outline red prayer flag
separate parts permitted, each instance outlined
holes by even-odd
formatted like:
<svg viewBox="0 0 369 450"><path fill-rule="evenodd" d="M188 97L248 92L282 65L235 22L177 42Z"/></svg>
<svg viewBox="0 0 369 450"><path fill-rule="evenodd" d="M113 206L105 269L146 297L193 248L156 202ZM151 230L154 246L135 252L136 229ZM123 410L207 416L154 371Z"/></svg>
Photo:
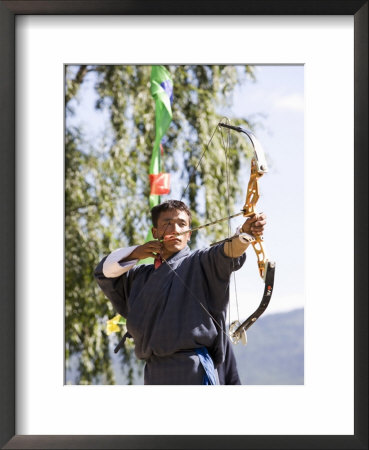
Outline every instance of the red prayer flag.
<svg viewBox="0 0 369 450"><path fill-rule="evenodd" d="M160 173L158 174L149 174L150 180L150 184L151 188L150 195L165 195L169 193L170 191L170 174L168 173Z"/></svg>

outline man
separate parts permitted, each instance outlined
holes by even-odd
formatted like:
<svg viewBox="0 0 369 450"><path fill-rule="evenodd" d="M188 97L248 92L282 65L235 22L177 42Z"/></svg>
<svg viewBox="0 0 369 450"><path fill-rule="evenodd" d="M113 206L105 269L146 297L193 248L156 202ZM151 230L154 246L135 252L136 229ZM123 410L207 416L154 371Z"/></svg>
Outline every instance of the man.
<svg viewBox="0 0 369 450"><path fill-rule="evenodd" d="M236 235L229 241L217 244L212 247L191 252L187 244L190 238L191 212L182 201L170 200L152 208L152 233L155 240L143 244L116 250L102 260L94 272L99 285L118 313L127 319L127 330L134 339L136 356L146 361L144 379L144 384L217 384L225 382L225 365L235 369L234 363L225 364L226 353L232 357L226 332L226 311L229 299L229 284L231 272L240 269L246 258L245 251L249 245L248 235L261 236L267 219L264 214L254 216L246 220ZM138 261L153 256L156 264L137 265ZM238 379L237 373L227 378ZM216 368L222 373L220 381Z"/></svg>

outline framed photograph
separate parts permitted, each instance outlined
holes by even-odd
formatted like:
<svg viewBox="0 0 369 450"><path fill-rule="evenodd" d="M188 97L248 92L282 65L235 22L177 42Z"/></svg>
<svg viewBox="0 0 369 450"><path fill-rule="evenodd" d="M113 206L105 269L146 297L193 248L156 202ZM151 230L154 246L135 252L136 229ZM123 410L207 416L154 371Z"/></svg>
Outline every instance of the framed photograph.
<svg viewBox="0 0 369 450"><path fill-rule="evenodd" d="M220 4L209 2L179 4L114 1L30 1L0 1L1 183L1 249L3 254L1 272L0 445L4 448L257 448L269 449L301 448L368 448L368 398L367 297L368 111L368 3L364 1L276 2L264 0ZM64 373L64 96L65 68L82 64L206 64L297 65L304 68L304 102L297 105L304 110L304 221L301 232L305 250L304 290L305 304L305 379L300 385L218 386L208 389L183 386L100 386L66 384ZM286 222L286 233L280 237L279 252L287 245L290 212L285 204L280 218Z"/></svg>

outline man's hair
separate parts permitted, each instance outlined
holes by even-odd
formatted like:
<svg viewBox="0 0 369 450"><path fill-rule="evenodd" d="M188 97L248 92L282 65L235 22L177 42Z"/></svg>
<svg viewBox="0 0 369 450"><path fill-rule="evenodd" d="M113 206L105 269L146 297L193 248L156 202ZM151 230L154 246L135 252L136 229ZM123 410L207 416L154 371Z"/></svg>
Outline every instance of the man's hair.
<svg viewBox="0 0 369 450"><path fill-rule="evenodd" d="M189 218L189 225L191 225L192 218L191 213L189 209L186 204L181 201L175 200L168 200L152 208L151 211L152 223L155 228L157 228L159 215L163 212L165 211L172 210L178 210L185 211Z"/></svg>

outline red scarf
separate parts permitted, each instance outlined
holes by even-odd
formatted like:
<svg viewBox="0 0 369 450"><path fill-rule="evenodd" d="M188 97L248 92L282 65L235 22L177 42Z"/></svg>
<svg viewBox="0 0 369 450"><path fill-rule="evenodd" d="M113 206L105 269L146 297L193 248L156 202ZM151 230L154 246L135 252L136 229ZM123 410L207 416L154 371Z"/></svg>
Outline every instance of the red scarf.
<svg viewBox="0 0 369 450"><path fill-rule="evenodd" d="M160 256L161 255L159 255L155 257L154 264L155 269L157 269L162 263L163 262Z"/></svg>

